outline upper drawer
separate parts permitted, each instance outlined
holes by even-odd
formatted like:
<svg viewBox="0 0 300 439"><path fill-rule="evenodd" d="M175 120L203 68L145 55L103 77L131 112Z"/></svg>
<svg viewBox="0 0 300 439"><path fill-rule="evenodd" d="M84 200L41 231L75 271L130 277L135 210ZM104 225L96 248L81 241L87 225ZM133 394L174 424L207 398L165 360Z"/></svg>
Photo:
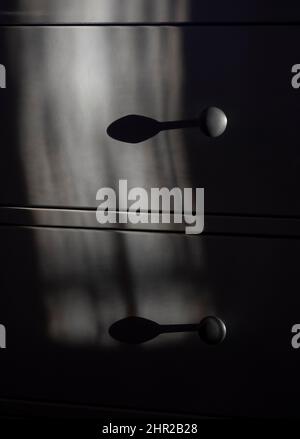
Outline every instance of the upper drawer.
<svg viewBox="0 0 300 439"><path fill-rule="evenodd" d="M221 0L100 0L19 0L18 2L10 0L0 0L0 23L146 23L182 23L233 22L293 22L300 19L300 8L298 3L291 0L283 2L276 0L245 0L241 2L237 0L229 0L225 2Z"/></svg>
<svg viewBox="0 0 300 439"><path fill-rule="evenodd" d="M101 187L117 188L119 179L128 179L128 187L204 187L206 191L205 212L286 215L300 215L300 199L298 195L300 156L298 141L299 127L300 91L292 87L292 66L298 62L300 28L280 26L202 26L182 27L162 26L48 27L3 27L0 32L0 61L6 68L6 88L0 89L0 120L2 153L0 169L0 204L79 207L96 207L96 191ZM174 121L197 118L206 106L217 106L224 110L228 119L227 129L222 136L215 138L206 137L199 128L178 129L163 131L146 141L135 144L122 142L109 137L106 130L113 121L130 114L144 115L160 121Z"/></svg>

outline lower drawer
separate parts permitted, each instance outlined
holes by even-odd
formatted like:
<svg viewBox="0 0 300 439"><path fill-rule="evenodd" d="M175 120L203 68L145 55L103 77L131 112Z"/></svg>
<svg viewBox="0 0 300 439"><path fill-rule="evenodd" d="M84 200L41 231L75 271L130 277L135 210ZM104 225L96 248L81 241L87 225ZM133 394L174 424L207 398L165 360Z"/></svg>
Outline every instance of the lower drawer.
<svg viewBox="0 0 300 439"><path fill-rule="evenodd" d="M300 364L300 352L292 347L292 326L300 322L299 265L300 240L281 239L201 236L194 237L168 233L121 232L66 229L2 227L0 231L1 244L0 321L6 328L6 349L0 349L0 362L2 374L0 397L75 403L104 406L194 413L212 415L296 415L300 385L297 377ZM208 315L216 315L226 322L227 335L223 343L215 346L206 345L196 333L163 334L145 344L131 345L120 343L110 337L108 330L112 323L131 315L148 318L162 324L196 323Z"/></svg>

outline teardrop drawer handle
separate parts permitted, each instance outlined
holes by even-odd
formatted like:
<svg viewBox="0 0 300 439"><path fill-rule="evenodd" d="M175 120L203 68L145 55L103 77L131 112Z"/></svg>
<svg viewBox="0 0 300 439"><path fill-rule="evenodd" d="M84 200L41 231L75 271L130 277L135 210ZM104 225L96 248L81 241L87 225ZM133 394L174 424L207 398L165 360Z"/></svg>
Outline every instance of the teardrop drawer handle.
<svg viewBox="0 0 300 439"><path fill-rule="evenodd" d="M161 131L173 129L177 129L197 127L201 129L208 137L218 137L225 131L227 124L227 118L224 112L220 109L216 107L209 107L203 111L200 117L194 119L164 122L160 122L154 119L140 115L128 115L117 120L110 124L107 130L107 134L112 138L119 141L130 143L138 143L149 139L153 137Z"/></svg>
<svg viewBox="0 0 300 439"><path fill-rule="evenodd" d="M183 324L161 325L151 320L139 317L128 317L114 323L109 329L109 333L111 337L120 342L131 344L138 344L146 342L155 338L161 334L166 333L193 332L197 331L202 341L208 344L218 344L222 342L226 335L226 328L224 322L219 318L212 316L207 316L197 324Z"/></svg>

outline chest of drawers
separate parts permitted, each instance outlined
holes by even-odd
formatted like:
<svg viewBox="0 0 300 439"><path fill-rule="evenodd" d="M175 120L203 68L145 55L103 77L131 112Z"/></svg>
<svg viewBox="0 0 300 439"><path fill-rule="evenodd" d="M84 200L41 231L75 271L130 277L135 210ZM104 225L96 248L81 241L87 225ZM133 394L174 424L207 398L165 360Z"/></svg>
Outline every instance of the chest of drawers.
<svg viewBox="0 0 300 439"><path fill-rule="evenodd" d="M0 2L0 63L6 69L0 92L1 161L0 166L0 234L1 238L0 319L7 331L7 347L0 350L1 369L6 378L0 390L1 402L27 400L36 403L69 404L75 414L78 407L163 412L201 416L297 417L299 353L293 330L300 320L299 271L300 204L298 195L300 155L298 149L300 93L297 87L297 76L300 7L265 2L232 3L187 1L92 1L80 2ZM130 188L141 187L148 191L156 187L205 188L205 226L203 235L189 236L175 226L132 227L116 224L105 228L96 222L97 192L102 186L117 190L120 179L126 179ZM130 345L117 342L108 332L112 324L131 315L170 325L197 323L206 316L218 316L226 323L226 340L215 346L206 345L196 333L163 334L144 344ZM177 129L167 129L136 143L130 141L141 127L132 126L122 141L108 129L112 123L129 115L144 116L162 122L178 122ZM220 108L228 118L225 132L219 137L206 136L200 126L182 128L183 121L196 120L211 105Z"/></svg>

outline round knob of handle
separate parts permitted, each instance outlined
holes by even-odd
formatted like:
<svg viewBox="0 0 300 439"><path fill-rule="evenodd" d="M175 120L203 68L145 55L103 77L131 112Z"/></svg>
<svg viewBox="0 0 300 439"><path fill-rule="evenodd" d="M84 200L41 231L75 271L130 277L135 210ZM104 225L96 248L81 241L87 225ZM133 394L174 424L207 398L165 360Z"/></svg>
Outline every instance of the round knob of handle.
<svg viewBox="0 0 300 439"><path fill-rule="evenodd" d="M216 317L212 316L208 316L201 321L199 325L198 333L202 341L206 343L211 345L215 345L221 343L224 339L226 335L226 327L223 321Z"/></svg>
<svg viewBox="0 0 300 439"><path fill-rule="evenodd" d="M216 107L207 107L202 113L200 117L200 125L202 130L207 136L212 137L217 137L224 133L226 129L227 125L227 118L224 112L220 109Z"/></svg>

